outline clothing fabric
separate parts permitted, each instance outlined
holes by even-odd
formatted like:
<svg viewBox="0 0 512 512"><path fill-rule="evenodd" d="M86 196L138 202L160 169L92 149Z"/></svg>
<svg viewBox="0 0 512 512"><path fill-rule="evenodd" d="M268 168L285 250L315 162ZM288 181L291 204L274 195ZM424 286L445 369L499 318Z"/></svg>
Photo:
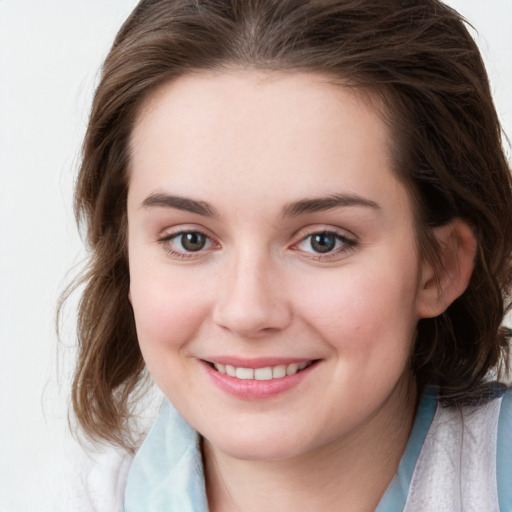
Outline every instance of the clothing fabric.
<svg viewBox="0 0 512 512"><path fill-rule="evenodd" d="M479 405L444 408L439 405L434 391L429 388L421 399L411 435L396 475L381 500L375 512L512 512L512 390L507 391L503 396ZM169 403L165 402L156 421L134 459L127 477L123 512L208 512L199 437Z"/></svg>
<svg viewBox="0 0 512 512"><path fill-rule="evenodd" d="M0 492L0 512L122 512L127 476L134 456L123 449L110 445L82 445L68 433L62 440L62 444L54 448L55 454L54 459L40 468L37 483L28 485L27 496L18 498L16 503L6 503ZM32 493L33 487L39 488L37 494Z"/></svg>

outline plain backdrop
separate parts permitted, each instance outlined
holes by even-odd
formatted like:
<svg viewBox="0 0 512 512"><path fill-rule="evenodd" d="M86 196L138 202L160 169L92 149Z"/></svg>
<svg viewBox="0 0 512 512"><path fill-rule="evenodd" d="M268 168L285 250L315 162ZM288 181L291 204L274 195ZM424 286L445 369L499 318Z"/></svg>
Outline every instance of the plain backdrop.
<svg viewBox="0 0 512 512"><path fill-rule="evenodd" d="M59 350L54 324L56 300L73 274L71 269L82 261L85 254L76 231L72 210L72 187L79 160L79 148L86 124L93 89L97 82L99 68L118 28L136 2L130 0L0 0L0 512L22 512L34 509L33 503L43 502L48 491L44 475L62 457L62 447L70 438L66 420L73 347L73 308L66 313ZM478 31L476 37L486 60L498 109L506 132L512 135L512 0L449 0L450 4L462 12Z"/></svg>

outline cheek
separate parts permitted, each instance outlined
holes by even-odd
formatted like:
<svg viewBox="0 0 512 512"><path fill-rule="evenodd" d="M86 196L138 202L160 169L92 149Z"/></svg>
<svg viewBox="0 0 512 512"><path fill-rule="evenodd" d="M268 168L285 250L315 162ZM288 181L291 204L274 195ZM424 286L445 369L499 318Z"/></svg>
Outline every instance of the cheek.
<svg viewBox="0 0 512 512"><path fill-rule="evenodd" d="M197 291L201 289L199 284L184 278L179 278L175 275L166 275L162 272L154 273L149 269L142 271L133 265L131 269L131 297L139 342L145 357L152 352L157 352L165 348L178 349L192 336L200 326L204 308L204 301L199 300L201 296Z"/></svg>
<svg viewBox="0 0 512 512"><path fill-rule="evenodd" d="M329 343L345 352L359 353L365 357L372 351L381 355L389 353L391 347L409 351L417 320L415 312L416 288L416 278L414 269L397 269L396 275L389 267L387 272L377 268L371 270L367 266L360 269L354 268L343 270L342 275L335 277L329 276L321 281L316 280L314 288L305 285L303 289L315 289L313 293L302 293L300 303L301 315L320 332Z"/></svg>
<svg viewBox="0 0 512 512"><path fill-rule="evenodd" d="M131 295L138 339L141 351L147 367L153 379L167 397L176 401L183 393L191 394L193 387L193 380L187 371L188 349L190 341L196 337L204 319L204 301L200 301L200 284L174 275L167 275L160 271L153 275L151 271L140 272L133 269L131 275Z"/></svg>

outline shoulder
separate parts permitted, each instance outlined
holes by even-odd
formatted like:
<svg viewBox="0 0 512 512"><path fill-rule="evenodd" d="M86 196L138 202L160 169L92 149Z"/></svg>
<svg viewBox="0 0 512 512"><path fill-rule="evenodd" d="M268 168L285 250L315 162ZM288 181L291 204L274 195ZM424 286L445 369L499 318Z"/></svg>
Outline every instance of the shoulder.
<svg viewBox="0 0 512 512"><path fill-rule="evenodd" d="M497 445L497 478L500 506L500 510L507 511L512 511L512 389L508 389L502 398L498 424Z"/></svg>
<svg viewBox="0 0 512 512"><path fill-rule="evenodd" d="M119 448L112 446L97 447L93 450L86 450L79 446L75 446L67 452L61 466L56 473L60 477L55 483L55 494L52 512L66 512L71 510L75 512L122 512L127 475L133 458L131 454Z"/></svg>
<svg viewBox="0 0 512 512"><path fill-rule="evenodd" d="M132 459L132 455L115 447L110 447L92 456L89 455L83 480L85 493L95 512L104 512L122 511L124 498L124 493L128 472Z"/></svg>
<svg viewBox="0 0 512 512"><path fill-rule="evenodd" d="M425 510L425 504L428 503L428 510L443 512L452 510L477 511L487 511L512 510L512 496L507 496L511 491L512 472L508 469L512 461L512 391L502 391L498 396L484 399L477 403L446 407L438 406L416 464L409 494L406 510Z"/></svg>

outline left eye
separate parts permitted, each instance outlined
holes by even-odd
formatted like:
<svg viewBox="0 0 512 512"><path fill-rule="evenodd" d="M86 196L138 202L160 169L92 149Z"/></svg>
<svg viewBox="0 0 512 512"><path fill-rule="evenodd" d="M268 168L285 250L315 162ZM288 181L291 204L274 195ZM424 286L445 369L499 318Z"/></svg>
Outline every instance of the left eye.
<svg viewBox="0 0 512 512"><path fill-rule="evenodd" d="M308 252L319 254L331 253L338 250L343 249L344 246L352 246L353 242L340 234L333 232L326 231L311 234L302 239L298 245L299 249Z"/></svg>

